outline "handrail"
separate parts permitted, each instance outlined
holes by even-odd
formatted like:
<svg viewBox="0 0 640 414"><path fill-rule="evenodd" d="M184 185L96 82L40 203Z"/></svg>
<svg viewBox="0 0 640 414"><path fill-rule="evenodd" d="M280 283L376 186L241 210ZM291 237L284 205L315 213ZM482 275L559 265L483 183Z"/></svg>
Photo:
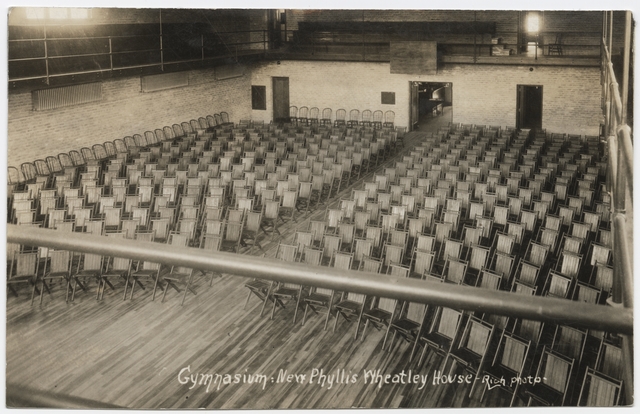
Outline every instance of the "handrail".
<svg viewBox="0 0 640 414"><path fill-rule="evenodd" d="M138 259L248 277L256 277L276 281L348 291L454 308L536 320L557 324L567 324L625 334L631 334L633 330L633 315L630 309L618 309L602 305L595 305L548 297L526 296L508 292L490 290L407 278L401 279L386 275L316 266L310 266L251 256L242 256L242 260L238 260L238 254L212 252L194 248L182 248L165 244L108 238L103 236L79 233L71 234L54 230L8 224L7 229L7 241L28 246L39 246L118 257Z"/></svg>
<svg viewBox="0 0 640 414"><path fill-rule="evenodd" d="M613 238L612 248L614 264L613 275L613 290L610 300L612 305L619 309L633 311L634 302L633 291L633 255L629 245L633 231L633 215L628 215L626 211L633 211L633 148L631 127L626 123L629 55L631 44L630 36L631 28L630 12L626 12L624 54L622 92L616 77L612 61L611 50L613 39L613 11L604 12L603 22L602 51L602 90L604 121L603 134L608 146L607 189L611 194L611 226ZM634 377L633 366L633 333L622 335L622 357L625 368L622 373L627 404L633 404Z"/></svg>
<svg viewBox="0 0 640 414"><path fill-rule="evenodd" d="M6 387L6 407L11 408L43 408L66 409L120 409L124 407L94 400L41 390L26 386L8 383Z"/></svg>

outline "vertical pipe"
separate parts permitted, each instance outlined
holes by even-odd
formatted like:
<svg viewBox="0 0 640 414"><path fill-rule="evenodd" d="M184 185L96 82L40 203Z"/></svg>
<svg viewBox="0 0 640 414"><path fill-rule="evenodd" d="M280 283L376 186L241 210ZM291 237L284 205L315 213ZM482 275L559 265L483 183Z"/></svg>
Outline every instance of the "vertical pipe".
<svg viewBox="0 0 640 414"><path fill-rule="evenodd" d="M625 368L622 373L623 377L625 395L627 404L633 404L634 398L634 392L633 359L634 355L633 346L633 335L621 335L622 341L621 348L623 357L623 361Z"/></svg>
<svg viewBox="0 0 640 414"><path fill-rule="evenodd" d="M362 24L363 22L362 29L362 49L363 61L367 60L366 59L365 42L365 29L364 25L365 21L365 12L363 9L362 14Z"/></svg>
<svg viewBox="0 0 640 414"><path fill-rule="evenodd" d="M204 34L201 34L201 60L205 61L204 60L205 56L204 47Z"/></svg>
<svg viewBox="0 0 640 414"><path fill-rule="evenodd" d="M631 34L631 11L625 11L625 28L624 51L623 69L622 90L622 94L621 98L622 102L622 111L620 124L626 124L627 114L628 91L629 87L629 74L630 56Z"/></svg>
<svg viewBox="0 0 640 414"><path fill-rule="evenodd" d="M607 24L607 12L605 11L603 11L602 33L602 38L603 44L606 43Z"/></svg>
<svg viewBox="0 0 640 414"><path fill-rule="evenodd" d="M160 29L159 33L160 47L161 67L161 71L164 71L163 49L163 44L162 23L162 18L161 9L159 9L159 29Z"/></svg>
<svg viewBox="0 0 640 414"><path fill-rule="evenodd" d="M49 85L50 83L49 75L48 52L47 41L46 24L43 28L44 40L44 54L45 60L46 80L46 84Z"/></svg>
<svg viewBox="0 0 640 414"><path fill-rule="evenodd" d="M614 188L614 205L615 213L625 214L626 210L626 189L627 177L625 173L625 158L622 153L624 150L619 134L617 137L617 151L618 155L617 160L617 171L615 172L616 178L616 184Z"/></svg>
<svg viewBox="0 0 640 414"><path fill-rule="evenodd" d="M112 46L112 39L110 35L109 38L109 49L110 67L111 71L113 71L113 63Z"/></svg>
<svg viewBox="0 0 640 414"><path fill-rule="evenodd" d="M610 11L609 20L609 27L608 25L609 31L609 40L608 38L609 44L608 43L609 50L609 56L611 56L612 50L613 29L613 11Z"/></svg>
<svg viewBox="0 0 640 414"><path fill-rule="evenodd" d="M474 51L473 62L476 63L477 61L477 52L476 35L476 31L474 26ZM474 11L474 25L476 21L476 11Z"/></svg>

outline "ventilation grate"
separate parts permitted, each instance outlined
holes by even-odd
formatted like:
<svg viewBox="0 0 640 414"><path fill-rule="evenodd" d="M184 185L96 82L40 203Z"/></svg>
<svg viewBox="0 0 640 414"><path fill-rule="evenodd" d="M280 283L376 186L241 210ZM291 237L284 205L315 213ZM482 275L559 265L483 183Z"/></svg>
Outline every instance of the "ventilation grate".
<svg viewBox="0 0 640 414"><path fill-rule="evenodd" d="M102 100L102 83L98 82L68 86L32 91L33 102L33 109L36 111L49 110L98 101Z"/></svg>

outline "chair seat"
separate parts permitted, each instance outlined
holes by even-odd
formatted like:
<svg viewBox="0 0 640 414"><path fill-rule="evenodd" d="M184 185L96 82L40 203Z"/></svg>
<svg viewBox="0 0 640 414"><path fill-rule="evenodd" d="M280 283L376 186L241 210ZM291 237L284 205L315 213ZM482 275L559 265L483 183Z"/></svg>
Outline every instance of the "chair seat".
<svg viewBox="0 0 640 414"><path fill-rule="evenodd" d="M82 270L73 276L76 277L100 277L101 273L99 270Z"/></svg>
<svg viewBox="0 0 640 414"><path fill-rule="evenodd" d="M358 313L363 305L361 303L347 300L345 300L335 305L339 310L354 313Z"/></svg>
<svg viewBox="0 0 640 414"><path fill-rule="evenodd" d="M450 355L455 358L458 363L466 367L477 365L479 364L482 357L476 353L464 348L453 351Z"/></svg>
<svg viewBox="0 0 640 414"><path fill-rule="evenodd" d="M102 274L101 277L105 278L114 277L123 277L126 275L127 271L121 270L123 271L113 271Z"/></svg>
<svg viewBox="0 0 640 414"><path fill-rule="evenodd" d="M155 275L159 271L155 270L141 270L132 274L132 276L137 277L151 277Z"/></svg>
<svg viewBox="0 0 640 414"><path fill-rule="evenodd" d="M283 297L287 297L291 298L297 296L299 292L299 289L289 288L280 288L273 292L273 295Z"/></svg>
<svg viewBox="0 0 640 414"><path fill-rule="evenodd" d="M69 274L68 272L50 272L52 273L48 273L43 276L45 278L66 278L70 275Z"/></svg>
<svg viewBox="0 0 640 414"><path fill-rule="evenodd" d="M328 304L329 300L331 299L330 295L320 294L316 292L312 293L308 296L304 298L304 301L312 305L324 305Z"/></svg>
<svg viewBox="0 0 640 414"><path fill-rule="evenodd" d="M543 404L552 406L559 405L562 399L563 395L559 392L543 383L539 383L532 386L528 386L526 390L525 389L525 394L531 397L535 400Z"/></svg>
<svg viewBox="0 0 640 414"><path fill-rule="evenodd" d="M381 323L391 318L391 313L387 311L378 308L374 308L364 313L363 316L376 322Z"/></svg>
<svg viewBox="0 0 640 414"><path fill-rule="evenodd" d="M163 277L164 280L178 281L184 278L188 278L190 275L191 274L187 273L173 272L175 273L171 273Z"/></svg>
<svg viewBox="0 0 640 414"><path fill-rule="evenodd" d="M244 286L252 290L264 290L269 288L270 284L261 280L252 280L254 281L247 282Z"/></svg>
<svg viewBox="0 0 640 414"><path fill-rule="evenodd" d="M484 373L495 379L508 378L516 378L518 375L518 373L502 365L493 365L484 371ZM512 382L508 381L507 383L509 384Z"/></svg>
<svg viewBox="0 0 640 414"><path fill-rule="evenodd" d="M411 321L407 319L402 319L393 323L393 327L398 331L407 334L416 329L420 326L418 323Z"/></svg>
<svg viewBox="0 0 640 414"><path fill-rule="evenodd" d="M426 342L430 345L436 348L441 349L445 349L445 347L449 346L450 342L450 338L444 336L437 332L432 333L427 335L420 338L422 340Z"/></svg>

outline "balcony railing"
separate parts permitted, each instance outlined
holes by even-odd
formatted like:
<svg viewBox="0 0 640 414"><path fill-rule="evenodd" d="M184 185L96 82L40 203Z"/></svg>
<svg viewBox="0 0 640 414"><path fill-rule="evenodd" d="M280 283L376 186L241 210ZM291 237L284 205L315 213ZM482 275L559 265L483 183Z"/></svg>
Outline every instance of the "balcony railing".
<svg viewBox="0 0 640 414"><path fill-rule="evenodd" d="M163 33L159 26L140 25L128 33L119 35L109 33L105 35L96 29L95 33L90 31L85 35L79 30L67 33L57 26L27 27L21 32L21 27L11 27L8 43L9 49L9 82L32 81L39 80L48 85L53 78L93 74L98 75L117 71L146 68L161 73L171 65L197 64L206 65L218 59L230 58L236 60L246 54L266 53L269 43L267 30L247 30L190 34L185 37L171 31ZM116 28L109 26L101 32L117 32Z"/></svg>
<svg viewBox="0 0 640 414"><path fill-rule="evenodd" d="M437 283L416 279L399 279L389 276L357 271L347 271L333 268L309 266L266 258L242 255L242 260L238 260L238 254L212 252L194 248L180 248L170 245L130 240L115 240L107 237L81 233L71 234L54 230L7 224L7 242L31 246L38 246L117 257L136 259L246 277L327 288L453 308L543 321L555 324L569 324L586 328L631 335L633 330L632 309L618 309L613 307L576 302L556 298L519 295L515 293L482 289L474 287Z"/></svg>
<svg viewBox="0 0 640 414"><path fill-rule="evenodd" d="M608 149L607 190L612 194L612 219L614 274L612 304L626 310L633 310L634 301L633 294L633 250L632 246L633 234L633 156L632 131L627 122L627 103L629 87L630 48L631 42L631 12L627 11L626 16L624 49L623 76L622 85L618 84L611 58L611 49L613 38L613 12L604 12L603 22L601 82L602 86L602 107L604 115L603 135L606 139ZM633 344L633 335L623 335L622 347L624 363L629 368L623 371L627 401L632 401L633 383Z"/></svg>

